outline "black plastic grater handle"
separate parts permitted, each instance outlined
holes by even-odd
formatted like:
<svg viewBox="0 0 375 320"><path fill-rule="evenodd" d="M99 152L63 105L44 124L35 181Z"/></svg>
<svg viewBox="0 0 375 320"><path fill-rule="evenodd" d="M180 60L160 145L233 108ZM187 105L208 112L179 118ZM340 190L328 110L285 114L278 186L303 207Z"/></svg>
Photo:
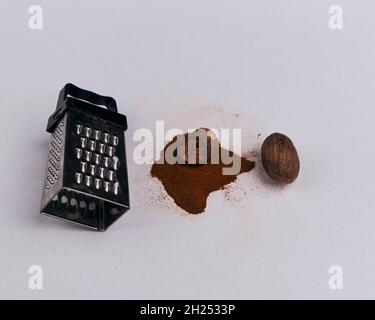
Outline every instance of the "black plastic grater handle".
<svg viewBox="0 0 375 320"><path fill-rule="evenodd" d="M73 97L73 98L77 98L91 103L97 105L101 105L107 107L107 109L114 112L118 112L117 107L116 101L111 97L107 96L103 96L90 91L78 87L68 82L62 89L59 94L56 110L60 107L67 97L69 95Z"/></svg>
<svg viewBox="0 0 375 320"><path fill-rule="evenodd" d="M86 112L111 122L120 126L125 130L127 130L127 119L125 115L118 113L115 99L108 96L103 96L87 90L78 87L68 82L62 89L59 94L56 110L49 118L47 126L47 132L52 132L57 124L68 109L74 109ZM107 108L102 108L101 106L105 106Z"/></svg>

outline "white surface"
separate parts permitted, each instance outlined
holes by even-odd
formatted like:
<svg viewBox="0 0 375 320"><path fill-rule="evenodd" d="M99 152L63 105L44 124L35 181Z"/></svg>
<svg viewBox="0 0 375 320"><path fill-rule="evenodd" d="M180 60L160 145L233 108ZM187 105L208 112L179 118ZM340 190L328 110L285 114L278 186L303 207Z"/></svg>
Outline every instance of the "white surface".
<svg viewBox="0 0 375 320"><path fill-rule="evenodd" d="M344 30L334 32L328 28L328 11L331 1L160 0L154 1L37 1L44 8L44 31L28 30L28 1L2 0L0 4L1 73L0 108L0 189L1 205L0 244L0 298L178 298L242 298L375 298L374 171L375 37L375 3L371 1L334 1L344 7ZM49 138L45 130L47 118L53 111L59 90L67 82L115 97L121 112L127 114L129 122L127 136L132 209L105 233L94 232L38 214ZM264 179L258 159L256 170L241 176L233 191L237 200L224 201L223 193L219 192L210 196L206 215L187 216L168 201L154 201L161 184L148 177L149 166L137 166L131 160L133 147L132 134L138 127L154 128L156 120L165 120L168 127L226 126L243 128L243 152L254 151L269 133L276 131L287 133L295 143L300 155L301 171L297 182L285 188L271 187ZM328 288L328 266L338 264L344 268L344 290L334 292ZM34 264L42 265L44 272L44 290L35 292L28 288L28 267Z"/></svg>

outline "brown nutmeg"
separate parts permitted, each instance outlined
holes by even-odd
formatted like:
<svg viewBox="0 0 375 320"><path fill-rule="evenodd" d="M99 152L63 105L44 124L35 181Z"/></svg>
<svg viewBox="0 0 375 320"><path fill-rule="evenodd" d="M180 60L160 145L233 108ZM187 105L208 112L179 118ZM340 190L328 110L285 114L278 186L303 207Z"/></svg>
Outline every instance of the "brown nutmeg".
<svg viewBox="0 0 375 320"><path fill-rule="evenodd" d="M277 182L285 184L288 183L292 183L298 176L300 165L298 154L293 142L285 135L280 133L273 133L265 139L261 148L262 163L266 172L271 178Z"/></svg>
<svg viewBox="0 0 375 320"><path fill-rule="evenodd" d="M219 142L214 132L207 128L199 128L193 132L187 133L183 136L182 145L184 151L177 154L178 159L180 163L196 165L206 164L211 162L211 153L213 148L216 147L214 151L219 149L217 149Z"/></svg>

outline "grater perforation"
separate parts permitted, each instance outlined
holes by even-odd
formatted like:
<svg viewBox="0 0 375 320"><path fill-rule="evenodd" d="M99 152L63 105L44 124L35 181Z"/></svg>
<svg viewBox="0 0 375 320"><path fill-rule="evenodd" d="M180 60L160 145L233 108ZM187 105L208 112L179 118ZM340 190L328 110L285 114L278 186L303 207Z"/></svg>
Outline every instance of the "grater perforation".
<svg viewBox="0 0 375 320"><path fill-rule="evenodd" d="M61 141L60 144L62 144L62 140L61 136L62 136L64 132L61 128L63 123L61 121L60 126L56 127L51 136L50 147L48 154L48 162L46 179L44 188L48 190L52 187L59 178L60 165L61 157L57 154L61 154L62 150L58 145L59 141Z"/></svg>
<svg viewBox="0 0 375 320"><path fill-rule="evenodd" d="M86 174L82 177L77 171L75 174L76 182L80 184L84 181L87 187L93 187L98 190L103 186L104 190L107 192L112 192L116 195L118 195L120 191L120 186L116 179L116 171L118 168L118 158L116 155L116 150L115 145L118 145L119 138L116 133L111 133L107 130L104 130L96 127L91 131L92 125L88 124L83 125L80 121L75 124L75 134L79 137L80 145L75 147L76 157L81 160L80 167L80 172ZM94 179L89 178L91 175ZM102 141L98 143L97 141Z"/></svg>

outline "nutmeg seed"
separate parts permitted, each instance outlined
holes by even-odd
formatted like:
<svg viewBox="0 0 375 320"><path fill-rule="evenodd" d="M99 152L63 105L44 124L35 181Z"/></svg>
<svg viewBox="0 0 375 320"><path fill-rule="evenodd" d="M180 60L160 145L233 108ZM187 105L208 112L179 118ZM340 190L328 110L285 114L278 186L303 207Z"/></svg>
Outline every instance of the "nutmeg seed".
<svg viewBox="0 0 375 320"><path fill-rule="evenodd" d="M279 133L273 133L264 140L261 149L261 154L263 166L267 174L275 181L283 184L292 183L298 176L300 168L300 164L297 151L293 143L286 135Z"/></svg>
<svg viewBox="0 0 375 320"><path fill-rule="evenodd" d="M185 138L183 142L184 144L184 152L178 154L179 163L191 164L196 165L206 164L211 162L211 149L212 149L219 144L219 142L214 132L207 128L200 128L195 131L184 135ZM192 144L193 148L189 148L190 144Z"/></svg>

